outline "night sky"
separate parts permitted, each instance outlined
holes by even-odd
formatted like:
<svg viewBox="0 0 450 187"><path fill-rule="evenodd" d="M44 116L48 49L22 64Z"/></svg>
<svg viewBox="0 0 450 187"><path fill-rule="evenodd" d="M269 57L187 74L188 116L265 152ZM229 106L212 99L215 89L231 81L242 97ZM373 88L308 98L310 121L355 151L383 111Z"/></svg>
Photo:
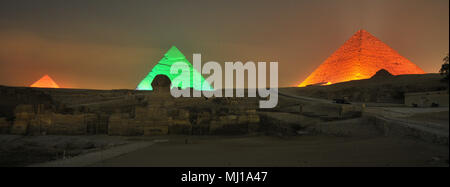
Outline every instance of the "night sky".
<svg viewBox="0 0 450 187"><path fill-rule="evenodd" d="M442 58L449 52L449 0L297 0L289 1L213 0L184 0L139 1L135 0L120 1L112 0L0 0L0 85L19 86L28 86L47 73L62 87L101 89L134 89L173 44L184 53L188 60L192 62L192 53L202 53L203 62L211 60L220 62L229 61L279 61L279 86L297 86L330 55L359 29L365 29L420 67L426 72L437 73L442 63Z"/></svg>

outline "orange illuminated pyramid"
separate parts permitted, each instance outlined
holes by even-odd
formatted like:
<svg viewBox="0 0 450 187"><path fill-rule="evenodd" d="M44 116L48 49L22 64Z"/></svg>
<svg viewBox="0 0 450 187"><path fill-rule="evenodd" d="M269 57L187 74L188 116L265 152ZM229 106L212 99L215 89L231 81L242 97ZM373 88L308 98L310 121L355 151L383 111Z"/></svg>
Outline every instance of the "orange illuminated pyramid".
<svg viewBox="0 0 450 187"><path fill-rule="evenodd" d="M298 86L301 87L311 85L325 85L348 81L362 79L367 79L373 76L379 70L384 69L393 75L410 74L424 74L425 72L412 62L398 54L397 52L365 30L359 30L335 52L327 59L311 74Z"/></svg>
<svg viewBox="0 0 450 187"><path fill-rule="evenodd" d="M59 88L59 86L47 75L44 76L40 79L31 85L30 87L34 87L51 88Z"/></svg>

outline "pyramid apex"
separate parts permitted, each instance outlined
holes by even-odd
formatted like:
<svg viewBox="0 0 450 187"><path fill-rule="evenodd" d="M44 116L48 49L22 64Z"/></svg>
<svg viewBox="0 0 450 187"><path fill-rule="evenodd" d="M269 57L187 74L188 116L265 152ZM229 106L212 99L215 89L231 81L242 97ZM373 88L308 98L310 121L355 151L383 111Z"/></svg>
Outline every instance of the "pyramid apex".
<svg viewBox="0 0 450 187"><path fill-rule="evenodd" d="M42 79L51 79L51 77L47 74L45 74L45 75L40 78Z"/></svg>
<svg viewBox="0 0 450 187"><path fill-rule="evenodd" d="M172 58L185 58L184 54L175 46L173 45L165 54L165 55L168 59L169 57Z"/></svg>
<svg viewBox="0 0 450 187"><path fill-rule="evenodd" d="M364 29L361 29L357 31L354 35L366 35L374 37L371 33Z"/></svg>
<svg viewBox="0 0 450 187"><path fill-rule="evenodd" d="M178 50L179 52L179 49L174 45L172 45L169 50L169 51L172 50Z"/></svg>
<svg viewBox="0 0 450 187"><path fill-rule="evenodd" d="M181 53L181 52L177 47L173 45L173 47L172 45L168 51L168 53L171 52L176 52Z"/></svg>
<svg viewBox="0 0 450 187"><path fill-rule="evenodd" d="M368 31L364 29L360 29L360 30L357 31L359 32L368 32Z"/></svg>

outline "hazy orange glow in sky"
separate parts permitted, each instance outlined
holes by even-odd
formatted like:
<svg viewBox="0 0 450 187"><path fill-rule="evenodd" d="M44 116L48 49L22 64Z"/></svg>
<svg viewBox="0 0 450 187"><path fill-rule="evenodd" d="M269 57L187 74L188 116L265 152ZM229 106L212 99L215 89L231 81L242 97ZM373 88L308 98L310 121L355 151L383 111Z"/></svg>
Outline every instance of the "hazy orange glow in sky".
<svg viewBox="0 0 450 187"><path fill-rule="evenodd" d="M0 5L0 85L19 86L28 86L48 73L62 87L101 89L134 89L173 44L177 46L192 63L192 53L201 53L203 62L213 60L222 63L226 61L279 61L279 86L295 86L299 84L359 29L365 29L425 71L434 73L438 71L442 63L442 59L449 51L449 0L291 0L271 1L219 0L215 1L201 0L192 1L108 0L69 0L65 1L49 0L1 0Z"/></svg>

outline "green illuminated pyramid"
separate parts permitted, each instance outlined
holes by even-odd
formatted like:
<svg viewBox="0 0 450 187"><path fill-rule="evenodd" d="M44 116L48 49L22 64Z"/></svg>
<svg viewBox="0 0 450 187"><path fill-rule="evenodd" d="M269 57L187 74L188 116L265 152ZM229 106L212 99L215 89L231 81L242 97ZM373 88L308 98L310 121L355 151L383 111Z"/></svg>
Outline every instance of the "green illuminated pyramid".
<svg viewBox="0 0 450 187"><path fill-rule="evenodd" d="M158 63L158 64L154 66L150 73L139 83L136 89L139 90L153 90L151 84L154 78L158 75L166 75L172 82L175 77L181 76L181 71L177 74L171 74L170 71L172 65L178 62L185 63L189 69L183 69L182 72L189 71L190 77L190 81L183 81L185 82L189 82L189 84L185 84L181 83L177 86L183 89L188 88L193 88L196 90L214 90L211 86L196 69L194 69L192 65L180 51L173 45L169 50L164 56ZM201 81L193 81L195 76L200 77L196 79ZM180 78L185 80L189 79L189 77L181 77ZM176 85L172 85L173 88Z"/></svg>

